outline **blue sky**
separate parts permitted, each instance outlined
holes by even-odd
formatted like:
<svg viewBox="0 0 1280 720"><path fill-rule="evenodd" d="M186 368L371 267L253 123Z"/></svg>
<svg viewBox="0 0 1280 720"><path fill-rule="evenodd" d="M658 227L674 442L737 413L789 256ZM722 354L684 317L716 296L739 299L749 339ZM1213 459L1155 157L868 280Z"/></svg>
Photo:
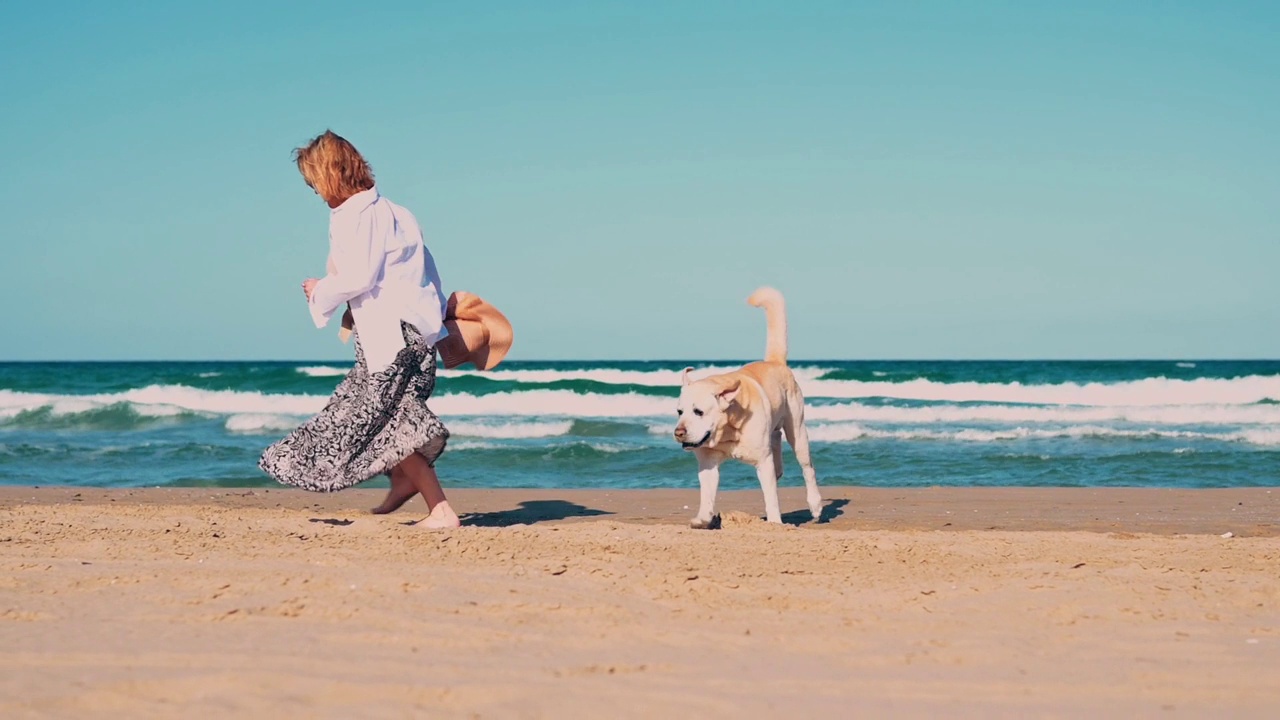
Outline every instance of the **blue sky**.
<svg viewBox="0 0 1280 720"><path fill-rule="evenodd" d="M382 192L418 215L448 290L471 289L505 310L517 329L512 358L750 358L763 351L763 318L743 300L760 283L778 286L789 298L793 358L1280 357L1280 4L1233 2L851 2L263 3L25 3L0 9L0 125L6 148L0 183L0 293L6 316L0 359L327 359L351 356L332 331L311 328L298 285L324 269L327 210L300 180L289 150L328 127L351 139L373 163Z"/></svg>

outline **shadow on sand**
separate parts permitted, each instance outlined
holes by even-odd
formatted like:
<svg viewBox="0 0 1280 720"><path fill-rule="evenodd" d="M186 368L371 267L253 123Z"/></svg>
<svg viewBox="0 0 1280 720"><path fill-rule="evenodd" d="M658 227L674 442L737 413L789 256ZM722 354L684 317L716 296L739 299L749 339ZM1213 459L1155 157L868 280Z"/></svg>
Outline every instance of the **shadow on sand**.
<svg viewBox="0 0 1280 720"><path fill-rule="evenodd" d="M546 521L559 520L574 517L585 517L611 515L615 513L586 507L578 504L562 500L536 500L521 502L518 508L506 510L478 513L468 513L460 516L463 525L483 527L500 527L521 524L529 524Z"/></svg>
<svg viewBox="0 0 1280 720"><path fill-rule="evenodd" d="M819 523L827 523L843 514L842 508L850 503L850 499L838 498L826 502L817 521ZM781 519L784 524L799 525L811 522L811 513L806 509L793 511L782 514Z"/></svg>

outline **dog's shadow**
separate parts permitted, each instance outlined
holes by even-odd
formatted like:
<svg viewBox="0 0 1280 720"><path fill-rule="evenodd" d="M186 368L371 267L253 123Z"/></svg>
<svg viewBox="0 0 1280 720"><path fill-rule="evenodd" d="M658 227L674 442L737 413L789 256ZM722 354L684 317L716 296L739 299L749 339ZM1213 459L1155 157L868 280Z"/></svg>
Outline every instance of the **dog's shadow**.
<svg viewBox="0 0 1280 720"><path fill-rule="evenodd" d="M573 517L589 517L615 514L612 512L596 509L563 500L535 500L520 502L518 508L498 511L465 514L460 517L463 525L482 527L501 527L520 524L531 524L540 522L567 519Z"/></svg>
<svg viewBox="0 0 1280 720"><path fill-rule="evenodd" d="M824 505L816 522L821 523L827 523L843 514L843 508L850 503L850 499L839 498L830 500ZM801 525L812 521L811 513L807 509L797 510L782 514L781 519L784 524Z"/></svg>

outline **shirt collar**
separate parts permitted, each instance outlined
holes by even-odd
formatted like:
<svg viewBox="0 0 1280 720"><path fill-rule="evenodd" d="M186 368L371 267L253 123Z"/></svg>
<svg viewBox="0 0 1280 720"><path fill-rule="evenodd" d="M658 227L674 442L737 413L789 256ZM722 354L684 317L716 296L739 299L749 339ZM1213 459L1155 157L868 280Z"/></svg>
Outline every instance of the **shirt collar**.
<svg viewBox="0 0 1280 720"><path fill-rule="evenodd" d="M360 211L375 203L381 197L376 186L367 190L359 192L351 196L342 203L336 208L331 208L331 214L347 211Z"/></svg>

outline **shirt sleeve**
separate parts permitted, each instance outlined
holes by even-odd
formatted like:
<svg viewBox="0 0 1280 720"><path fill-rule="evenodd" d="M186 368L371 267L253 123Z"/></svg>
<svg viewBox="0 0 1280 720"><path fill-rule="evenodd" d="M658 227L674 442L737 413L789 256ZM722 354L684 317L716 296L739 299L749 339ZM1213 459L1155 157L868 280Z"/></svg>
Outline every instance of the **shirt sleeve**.
<svg viewBox="0 0 1280 720"><path fill-rule="evenodd" d="M330 255L331 271L314 286L309 305L310 312L316 327L324 327L337 309L344 303L367 292L375 286L382 271L385 252L385 237L377 232L369 213L361 213L349 218L339 215L332 218L330 232Z"/></svg>

